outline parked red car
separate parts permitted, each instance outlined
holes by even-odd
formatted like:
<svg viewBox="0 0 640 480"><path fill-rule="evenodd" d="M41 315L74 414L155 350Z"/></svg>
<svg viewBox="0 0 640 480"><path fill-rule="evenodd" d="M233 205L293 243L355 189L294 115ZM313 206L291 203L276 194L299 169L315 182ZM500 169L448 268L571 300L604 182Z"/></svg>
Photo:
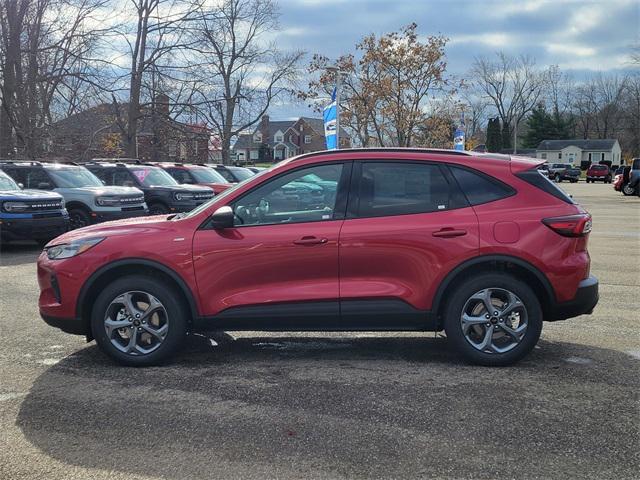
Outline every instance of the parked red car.
<svg viewBox="0 0 640 480"><path fill-rule="evenodd" d="M586 183L600 181L604 183L612 183L612 175L609 166L605 165L596 164L592 164L588 169L586 175Z"/></svg>
<svg viewBox="0 0 640 480"><path fill-rule="evenodd" d="M587 244L592 217L539 172L536 160L465 152L400 149L365 149L319 152L292 158L217 196L191 212L106 223L69 232L49 243L38 259L39 307L44 321L67 332L86 335L117 361L131 365L152 365L168 358L180 347L188 331L209 330L376 330L445 331L450 342L468 361L488 365L510 365L532 350L540 335L543 320L554 321L592 312L598 300L598 281L591 274Z"/></svg>
<svg viewBox="0 0 640 480"><path fill-rule="evenodd" d="M198 165L175 163L158 163L157 165L167 171L179 184L196 184L211 187L216 195L224 191L233 186L222 176L215 170L205 165Z"/></svg>

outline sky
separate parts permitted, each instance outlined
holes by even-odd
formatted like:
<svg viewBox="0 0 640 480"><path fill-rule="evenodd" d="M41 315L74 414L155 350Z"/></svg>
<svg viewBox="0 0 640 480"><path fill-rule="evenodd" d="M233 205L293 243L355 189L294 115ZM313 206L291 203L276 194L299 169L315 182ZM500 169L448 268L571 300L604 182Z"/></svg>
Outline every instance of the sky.
<svg viewBox="0 0 640 480"><path fill-rule="evenodd" d="M365 35L372 33L379 35L398 30L411 22L417 22L420 35L441 34L449 38L446 49L448 72L461 77L466 73L476 56L490 56L499 51L517 55L526 54L535 57L540 66L556 65L581 80L593 72L622 72L629 69L628 58L631 45L640 43L640 0L613 0L591 1L556 0L552 1L536 0L505 1L487 0L279 0L281 30L276 37L278 45L284 49L302 49L308 53L307 61L311 54L318 53L334 58L344 53L354 52L356 43ZM312 113L302 104L284 103L272 109L271 118L285 118Z"/></svg>

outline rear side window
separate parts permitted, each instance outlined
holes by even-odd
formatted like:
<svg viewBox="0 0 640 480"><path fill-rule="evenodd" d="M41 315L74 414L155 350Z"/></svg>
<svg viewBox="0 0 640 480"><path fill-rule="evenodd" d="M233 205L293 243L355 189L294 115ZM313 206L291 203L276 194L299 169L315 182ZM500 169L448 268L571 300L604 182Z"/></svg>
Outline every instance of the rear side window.
<svg viewBox="0 0 640 480"><path fill-rule="evenodd" d="M517 177L567 203L572 204L576 203L565 192L544 176L535 168L533 169L524 171L516 174Z"/></svg>
<svg viewBox="0 0 640 480"><path fill-rule="evenodd" d="M359 187L359 201L357 217L372 217L424 213L445 210L450 208L450 186L438 165L429 164L390 162L363 162Z"/></svg>
<svg viewBox="0 0 640 480"><path fill-rule="evenodd" d="M477 205L490 202L509 197L515 193L513 189L504 184L481 173L464 168L455 166L449 166L452 172L461 189L471 205ZM544 178L536 168L535 173Z"/></svg>

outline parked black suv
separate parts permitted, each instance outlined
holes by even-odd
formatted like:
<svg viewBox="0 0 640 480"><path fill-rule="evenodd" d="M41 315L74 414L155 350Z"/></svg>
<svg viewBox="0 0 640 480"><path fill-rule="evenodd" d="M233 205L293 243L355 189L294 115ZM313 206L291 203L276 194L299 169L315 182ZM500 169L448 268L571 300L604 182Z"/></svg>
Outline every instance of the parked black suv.
<svg viewBox="0 0 640 480"><path fill-rule="evenodd" d="M107 185L135 186L144 192L145 200L149 208L149 214L154 215L172 213L187 212L212 198L214 194L212 188L195 185L181 185L163 169L156 166L142 163L134 163L108 162L95 159L91 162L84 165Z"/></svg>

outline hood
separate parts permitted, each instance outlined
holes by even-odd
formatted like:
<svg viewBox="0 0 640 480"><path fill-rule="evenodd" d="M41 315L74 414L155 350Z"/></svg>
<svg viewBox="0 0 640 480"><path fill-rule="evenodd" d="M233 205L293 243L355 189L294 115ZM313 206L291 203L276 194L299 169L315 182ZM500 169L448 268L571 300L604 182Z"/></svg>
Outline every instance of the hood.
<svg viewBox="0 0 640 480"><path fill-rule="evenodd" d="M65 188L56 188L55 191L69 191L77 193L84 193L99 196L106 195L104 196L123 195L135 195L142 196L143 192L137 188L133 187L113 186L98 186L94 187L87 187Z"/></svg>
<svg viewBox="0 0 640 480"><path fill-rule="evenodd" d="M0 190L0 195L3 199L30 200L61 200L62 196L58 193L39 190Z"/></svg>
<svg viewBox="0 0 640 480"><path fill-rule="evenodd" d="M168 228L168 224L167 219L170 215L156 215L154 216L140 217L111 221L88 226L70 231L56 238L48 243L47 246L71 242L75 240L96 237L110 237L124 235L151 233Z"/></svg>

